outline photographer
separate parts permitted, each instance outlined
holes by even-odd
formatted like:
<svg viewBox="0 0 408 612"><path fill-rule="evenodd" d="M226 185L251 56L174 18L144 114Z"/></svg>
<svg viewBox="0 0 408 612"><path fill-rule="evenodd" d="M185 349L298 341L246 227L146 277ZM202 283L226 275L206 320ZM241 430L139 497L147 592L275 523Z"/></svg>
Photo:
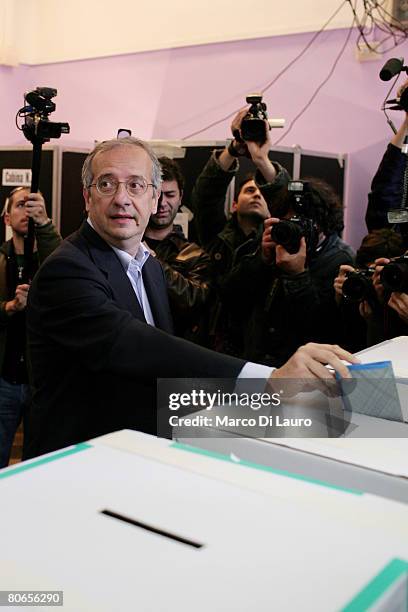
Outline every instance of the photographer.
<svg viewBox="0 0 408 612"><path fill-rule="evenodd" d="M368 205L365 218L368 231L384 228L391 228L396 225L389 220L388 213L408 206L408 201L403 202L404 196L404 175L407 168L408 156L403 150L405 140L408 134L408 116L406 112L404 121L389 143L371 184L371 191L368 197ZM408 223L401 223L397 228L403 237L404 245L408 247ZM399 90L398 95L400 95L408 85L408 80Z"/></svg>
<svg viewBox="0 0 408 612"><path fill-rule="evenodd" d="M295 250L288 245L288 249L274 241L271 230L284 220L292 219L297 211L293 209L293 196L287 190L279 202L274 203L274 216L265 221L261 247L255 252L244 257L232 270L225 288L225 296L229 296L230 308L239 298L241 308L246 310L246 319L243 355L249 358L253 357L265 364L278 366L285 361L288 355L305 341L314 340L325 342L338 342L340 335L333 286L333 281L341 264L353 264L354 256L353 250L339 238L338 234L342 229L342 205L330 186L316 178L309 181L310 197L310 213L315 235L302 236Z"/></svg>
<svg viewBox="0 0 408 612"><path fill-rule="evenodd" d="M207 344L207 332L205 307L210 296L211 289L210 280L210 259L206 252L196 244L188 241L184 235L180 226L174 223L175 217L182 203L184 179L177 162L167 157L160 157L159 161L162 169L162 189L157 212L151 216L144 235L144 240L163 267L166 278L169 300L175 327L175 334L200 344Z"/></svg>
<svg viewBox="0 0 408 612"><path fill-rule="evenodd" d="M34 254L30 268L33 275L41 262L61 243L61 238L47 215L44 200L40 193L31 193L25 187L16 187L6 200L3 212L5 224L11 228L13 237L0 247L0 467L7 466L14 436L21 420L25 416L30 400L30 394L26 361L26 329L25 314L29 285L21 280L24 264L24 237L27 233L29 217L33 218L37 250Z"/></svg>
<svg viewBox="0 0 408 612"><path fill-rule="evenodd" d="M364 237L356 255L356 268L349 265L342 265L334 282L334 287L343 330L342 339L342 345L346 346L351 352L356 352L380 341L382 324L381 317L378 316L382 308L373 285L373 273L375 269L375 262L380 258L392 258L400 255L404 251L401 235L390 229L385 229L374 230Z"/></svg>
<svg viewBox="0 0 408 612"><path fill-rule="evenodd" d="M407 250L405 257L392 259L386 257L380 258L375 261L375 271L373 277L373 285L377 295L378 301L381 306L376 316L375 321L377 334L374 339L377 342L408 334L408 259L404 259L408 254Z"/></svg>
<svg viewBox="0 0 408 612"><path fill-rule="evenodd" d="M246 254L254 251L259 243L264 220L270 216L266 200L273 201L276 196L286 185L289 179L287 171L276 162L270 162L268 155L270 149L269 126L265 125L265 141L261 144L251 141L243 142L240 136L241 123L249 109L242 109L232 121L231 130L237 136L223 151L214 151L195 184L192 196L192 202L199 239L211 258L215 285L218 295L211 314L211 344L215 349L235 355L240 354L242 349L241 335L242 331L241 319L236 304L233 310L226 310L219 298L232 267ZM257 175L247 177L240 185L232 207L232 215L228 220L224 212L225 198L229 184L238 171L239 165L238 158L242 155L250 156L257 169Z"/></svg>

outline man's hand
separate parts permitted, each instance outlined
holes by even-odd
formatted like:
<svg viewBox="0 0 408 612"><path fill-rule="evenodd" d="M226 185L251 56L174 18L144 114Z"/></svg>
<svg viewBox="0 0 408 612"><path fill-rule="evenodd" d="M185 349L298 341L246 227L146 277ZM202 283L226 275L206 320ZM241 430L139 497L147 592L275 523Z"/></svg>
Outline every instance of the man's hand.
<svg viewBox="0 0 408 612"><path fill-rule="evenodd" d="M250 141L240 142L236 139L239 134L239 139L243 140L241 130L241 123L248 111L249 107L245 107L239 111L232 121L231 130L234 137L233 146L240 155L245 155L248 151L254 163L267 182L273 182L276 177L276 169L269 159L269 152L271 148L270 132L269 123L265 120L265 125L266 141L262 144Z"/></svg>
<svg viewBox="0 0 408 612"><path fill-rule="evenodd" d="M15 296L13 300L7 302L5 308L6 313L10 315L23 310L26 308L29 286L28 284L23 284L16 287Z"/></svg>
<svg viewBox="0 0 408 612"><path fill-rule="evenodd" d="M306 242L305 237L301 237L299 250L293 254L289 253L282 245L277 245L275 251L275 261L278 268L288 275L295 275L303 273L305 271L306 257L307 252L306 247Z"/></svg>
<svg viewBox="0 0 408 612"><path fill-rule="evenodd" d="M257 166L261 165L267 161L270 163L268 155L271 148L270 131L269 124L265 119L265 126L266 140L263 144L251 141L245 141L252 159Z"/></svg>
<svg viewBox="0 0 408 612"><path fill-rule="evenodd" d="M241 140L240 133L240 127L242 119L247 112L248 108L247 106L239 111L232 121L231 126L231 131L234 138L230 145L224 148L217 160L220 167L226 172L228 172L236 162L236 156L248 156L248 150L246 144Z"/></svg>
<svg viewBox="0 0 408 612"><path fill-rule="evenodd" d="M246 141L247 148L252 159L257 168L268 183L274 182L277 173L275 168L269 158L269 152L271 148L270 131L268 122L265 120L266 141L262 144L250 141Z"/></svg>
<svg viewBox="0 0 408 612"><path fill-rule="evenodd" d="M273 225L280 222L278 218L270 217L264 221L264 231L263 231L261 247L262 251L262 258L265 263L269 265L273 263L275 259L275 253L276 243L272 240L271 235L271 230Z"/></svg>
<svg viewBox="0 0 408 612"><path fill-rule="evenodd" d="M25 208L28 216L32 218L35 224L40 226L45 224L49 221L47 214L44 200L43 196L39 193L29 193L25 198Z"/></svg>
<svg viewBox="0 0 408 612"><path fill-rule="evenodd" d="M342 290L344 282L347 278L348 274L355 271L355 268L346 264L340 266L338 275L335 279L333 284L335 291L335 295L336 303L340 305L343 295Z"/></svg>
<svg viewBox="0 0 408 612"><path fill-rule="evenodd" d="M326 379L333 379L335 375L324 365L329 365L334 370L343 378L352 378L346 365L340 360L344 360L350 363L359 363L359 360L347 351L336 345L308 343L297 350L294 354L282 367L275 370L271 373L271 378L288 378L296 380L309 378Z"/></svg>
<svg viewBox="0 0 408 612"><path fill-rule="evenodd" d="M399 292L393 292L388 302L388 305L395 310L401 319L408 325L408 294Z"/></svg>
<svg viewBox="0 0 408 612"><path fill-rule="evenodd" d="M376 292L378 300L382 305L384 302L384 288L381 281L380 276L385 264L390 263L390 259L386 258L379 258L375 260L375 271L372 278L373 286Z"/></svg>
<svg viewBox="0 0 408 612"><path fill-rule="evenodd" d="M366 321L367 321L372 317L373 313L372 307L370 305L366 300L364 300L360 302L359 307L359 312L361 317Z"/></svg>
<svg viewBox="0 0 408 612"><path fill-rule="evenodd" d="M234 138L233 145L234 147L240 155L246 155L248 151L246 144L242 140L241 133L240 129L242 120L248 112L249 106L241 109L233 119L231 125L231 132Z"/></svg>
<svg viewBox="0 0 408 612"><path fill-rule="evenodd" d="M264 231L262 237L262 259L268 265L274 262L285 274L294 275L299 274L305 271L306 257L306 242L304 237L301 238L300 246L298 252L293 254L289 253L282 245L278 245L272 240L271 233L272 227L280 222L280 218L270 217L264 221Z"/></svg>

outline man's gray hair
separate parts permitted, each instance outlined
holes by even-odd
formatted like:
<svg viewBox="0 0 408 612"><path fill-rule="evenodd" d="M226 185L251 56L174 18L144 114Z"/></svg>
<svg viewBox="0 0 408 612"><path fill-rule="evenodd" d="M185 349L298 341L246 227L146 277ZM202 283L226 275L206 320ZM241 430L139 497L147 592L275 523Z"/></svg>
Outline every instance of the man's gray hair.
<svg viewBox="0 0 408 612"><path fill-rule="evenodd" d="M92 163L96 155L106 152L118 147L127 145L134 146L145 151L152 161L152 175L151 179L154 186L156 188L160 187L162 180L162 170L158 158L147 143L137 138L129 136L124 138L114 139L104 141L96 145L94 149L88 155L84 162L82 170L82 181L84 188L88 189L93 181Z"/></svg>

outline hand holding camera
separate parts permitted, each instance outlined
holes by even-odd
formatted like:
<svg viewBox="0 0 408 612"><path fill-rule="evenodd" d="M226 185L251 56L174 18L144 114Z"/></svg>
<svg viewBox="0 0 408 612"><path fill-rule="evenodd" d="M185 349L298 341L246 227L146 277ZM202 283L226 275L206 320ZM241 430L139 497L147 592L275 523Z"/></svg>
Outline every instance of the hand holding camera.
<svg viewBox="0 0 408 612"><path fill-rule="evenodd" d="M384 296L385 290L381 278L381 273L383 269L386 264L390 263L390 259L386 258L379 258L375 260L375 269L372 280L374 289L376 291L377 297L380 303L384 303Z"/></svg>
<svg viewBox="0 0 408 612"><path fill-rule="evenodd" d="M307 250L306 240L304 236L300 236L298 247L296 251L291 252L286 249L284 245L277 243L273 238L276 230L285 222L273 217L265 220L264 225L264 230L262 238L262 257L264 262L268 264L275 262L276 266L286 274L292 275L299 274L305 271L306 264Z"/></svg>
<svg viewBox="0 0 408 612"><path fill-rule="evenodd" d="M269 133L271 128L267 118L266 105L262 101L262 95L258 94L252 94L247 96L246 100L251 106L240 110L234 118L231 125L231 131L234 138L227 149L229 154L233 157L246 156L251 158L267 182L272 182L276 176L276 171L273 165L269 159L269 152L271 145Z"/></svg>
<svg viewBox="0 0 408 612"><path fill-rule="evenodd" d="M230 144L228 148L229 153L234 157L245 156L249 157L249 152L246 143L242 140L240 129L242 120L247 113L247 108L242 108L235 116L232 121L231 126L231 132L234 138L234 139Z"/></svg>
<svg viewBox="0 0 408 612"><path fill-rule="evenodd" d="M306 261L307 249L305 237L303 235L300 240L299 250L295 253L290 253L281 245L277 245L275 250L276 264L278 268L288 275L295 275L303 273L306 268Z"/></svg>
<svg viewBox="0 0 408 612"><path fill-rule="evenodd" d="M335 298L337 303L339 304L343 297L343 286L346 280L350 274L355 272L355 268L350 265L344 264L340 266L338 275L335 279L333 284L335 291Z"/></svg>
<svg viewBox="0 0 408 612"><path fill-rule="evenodd" d="M400 318L408 325L408 294L399 292L393 292L388 303L389 306L396 311Z"/></svg>
<svg viewBox="0 0 408 612"><path fill-rule="evenodd" d="M368 301L372 303L376 301L376 295L373 286L373 276L375 272L375 268L367 267L369 268L353 269L349 266L346 266L351 269L346 274L342 287L342 294L344 298L350 302L357 303L363 301Z"/></svg>
<svg viewBox="0 0 408 612"><path fill-rule="evenodd" d="M394 292L401 293L408 293L408 255L404 255L391 260L388 258L380 258L375 260L375 271L373 277L373 285L379 299L382 303L384 302L386 293L391 294Z"/></svg>
<svg viewBox="0 0 408 612"><path fill-rule="evenodd" d="M387 292L390 297L388 301L388 306L395 310L399 316L404 322L408 323L408 255L404 255L390 260L386 260L384 266L377 266L380 268L379 275L379 279L382 284L383 290Z"/></svg>
<svg viewBox="0 0 408 612"><path fill-rule="evenodd" d="M387 261L380 273L380 277L383 287L390 292L397 292L408 293L408 255L404 255Z"/></svg>
<svg viewBox="0 0 408 612"><path fill-rule="evenodd" d="M318 244L319 236L319 231L317 225L313 219L313 207L311 190L308 182L302 181L289 181L288 186L288 193L286 205L288 213L284 219L278 224L274 224L271 228L271 238L274 243L284 248L288 253L293 254L298 253L301 247L302 238L305 240L306 248L306 254L311 255L315 250Z"/></svg>
<svg viewBox="0 0 408 612"><path fill-rule="evenodd" d="M360 316L366 320L372 316L376 301L376 293L373 284L374 268L365 268L359 269L347 264L340 265L338 276L334 279L335 299L338 305L343 298L350 303L358 304Z"/></svg>
<svg viewBox="0 0 408 612"><path fill-rule="evenodd" d="M276 243L272 240L271 233L271 229L274 225L280 221L279 219L274 217L270 217L264 221L264 229L262 237L261 250L262 254L262 258L265 263L269 265L273 263L275 259L275 253Z"/></svg>

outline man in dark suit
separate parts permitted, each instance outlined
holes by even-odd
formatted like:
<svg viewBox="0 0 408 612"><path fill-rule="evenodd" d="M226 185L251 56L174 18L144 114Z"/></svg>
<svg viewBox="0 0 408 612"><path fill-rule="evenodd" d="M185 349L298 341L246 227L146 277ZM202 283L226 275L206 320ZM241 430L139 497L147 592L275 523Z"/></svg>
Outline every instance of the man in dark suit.
<svg viewBox="0 0 408 612"><path fill-rule="evenodd" d="M271 369L213 352L173 336L164 276L161 266L149 253L141 241L151 214L156 213L161 181L160 165L156 157L146 144L133 137L99 143L85 161L83 171L84 198L89 219L50 256L35 278L29 293L28 326L34 393L30 427L27 433L25 457L31 457L122 428L131 428L150 433L156 433L155 391L157 378L207 378L268 377ZM271 375L291 377L328 376L322 363L329 363L344 376L348 371L339 359L354 359L337 347L309 345L297 352L287 364Z"/></svg>

